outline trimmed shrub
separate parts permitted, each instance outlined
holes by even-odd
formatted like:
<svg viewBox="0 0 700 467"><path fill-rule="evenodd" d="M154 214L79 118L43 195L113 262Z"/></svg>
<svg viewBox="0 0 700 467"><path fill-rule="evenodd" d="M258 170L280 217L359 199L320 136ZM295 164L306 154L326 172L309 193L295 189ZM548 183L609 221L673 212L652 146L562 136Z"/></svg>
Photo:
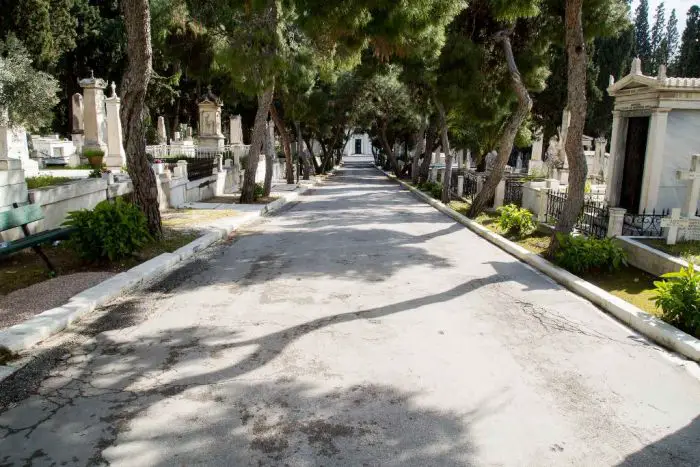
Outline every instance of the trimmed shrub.
<svg viewBox="0 0 700 467"><path fill-rule="evenodd" d="M687 268L682 268L679 272L667 273L660 277L665 280L653 282L656 288L653 299L657 308L662 309L662 319L678 328L696 336L700 336L700 274L694 270L694 266L691 262Z"/></svg>
<svg viewBox="0 0 700 467"><path fill-rule="evenodd" d="M575 274L580 274L593 271L600 271L605 270L614 271L627 264L626 254L623 249L615 244L610 238L600 239L577 236L557 234L557 238L560 244L560 248L555 257L555 262L560 266Z"/></svg>
<svg viewBox="0 0 700 467"><path fill-rule="evenodd" d="M442 196L443 187L442 183L433 183L430 189L430 195L434 198L438 200L440 200Z"/></svg>
<svg viewBox="0 0 700 467"><path fill-rule="evenodd" d="M112 261L133 254L146 244L151 238L148 230L146 217L138 207L121 199L117 198L114 202L102 201L91 211L83 210L70 212L64 225L77 228L68 241L69 246L77 252L83 259L96 260L107 258Z"/></svg>
<svg viewBox="0 0 700 467"><path fill-rule="evenodd" d="M528 210L512 204L497 208L497 212L500 216L498 222L500 229L507 234L522 237L526 236L532 233L536 230L536 224L533 220L532 213Z"/></svg>
<svg viewBox="0 0 700 467"><path fill-rule="evenodd" d="M257 199L263 196L264 192L264 188L262 184L258 183L255 184L254 193L254 199Z"/></svg>

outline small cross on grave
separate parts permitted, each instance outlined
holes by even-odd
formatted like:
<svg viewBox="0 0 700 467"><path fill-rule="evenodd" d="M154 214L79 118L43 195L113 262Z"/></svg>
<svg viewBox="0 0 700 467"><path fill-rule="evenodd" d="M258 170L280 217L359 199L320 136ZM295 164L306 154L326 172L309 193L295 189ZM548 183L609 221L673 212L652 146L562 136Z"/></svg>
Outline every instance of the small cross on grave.
<svg viewBox="0 0 700 467"><path fill-rule="evenodd" d="M698 199L700 192L700 154L692 155L691 163L691 167L689 171L677 171L677 178L688 182L685 201L682 207L682 214L687 217L694 216L697 208Z"/></svg>
<svg viewBox="0 0 700 467"><path fill-rule="evenodd" d="M668 246L676 244L679 228L683 229L687 232L690 231L696 234L700 231L700 218L681 218L681 208L675 208L671 210L671 216L661 219L661 227L668 228L667 241Z"/></svg>

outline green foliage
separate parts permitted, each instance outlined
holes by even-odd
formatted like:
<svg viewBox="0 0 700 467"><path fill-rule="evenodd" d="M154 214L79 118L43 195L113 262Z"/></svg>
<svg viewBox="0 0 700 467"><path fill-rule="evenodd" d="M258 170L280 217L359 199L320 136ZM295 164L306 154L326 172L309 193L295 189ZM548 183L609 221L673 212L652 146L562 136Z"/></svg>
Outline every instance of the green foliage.
<svg viewBox="0 0 700 467"><path fill-rule="evenodd" d="M262 184L258 183L255 184L254 193L254 199L257 199L263 196L264 194L264 188Z"/></svg>
<svg viewBox="0 0 700 467"><path fill-rule="evenodd" d="M57 177L49 175L40 175L42 176L31 177L27 177L25 181L28 189L33 189L61 184L67 182L71 180L71 178L65 177Z"/></svg>
<svg viewBox="0 0 700 467"><path fill-rule="evenodd" d="M657 308L662 308L662 320L696 336L700 336L700 274L695 271L694 264L690 263L688 267L682 269L678 272L668 273L661 276L664 281L655 281L655 295L653 299Z"/></svg>
<svg viewBox="0 0 700 467"><path fill-rule="evenodd" d="M64 225L77 228L68 243L82 258L93 261L107 258L111 261L125 257L137 251L147 243L151 238L149 234L146 217L137 206L117 198L114 202L106 201L100 202L92 211L82 210L70 212Z"/></svg>
<svg viewBox="0 0 700 467"><path fill-rule="evenodd" d="M640 0L635 12L635 17L634 21L635 29L635 47L634 51L636 56L642 60L642 64L648 66L651 64L652 48L648 22L649 12L649 5L648 0Z"/></svg>
<svg viewBox="0 0 700 467"><path fill-rule="evenodd" d="M566 269L575 274L579 274L605 270L614 271L627 264L626 254L623 249L615 244L611 238L600 239L577 236L557 234L557 238L560 244L560 248L556 254L555 261L558 265Z"/></svg>
<svg viewBox="0 0 700 467"><path fill-rule="evenodd" d="M514 235L519 237L523 237L532 234L536 229L536 224L530 211L524 208L521 208L513 204L509 204L498 208L497 211L500 216L498 222L500 229L509 235Z"/></svg>
<svg viewBox="0 0 700 467"><path fill-rule="evenodd" d="M440 200L442 195L443 187L442 183L433 183L430 189L430 195L434 198Z"/></svg>
<svg viewBox="0 0 700 467"><path fill-rule="evenodd" d="M5 42L0 42L0 125L21 125L33 131L47 125L52 119L51 110L57 101L58 81L47 73L37 71L32 65L32 60L24 46L14 37L10 36Z"/></svg>
<svg viewBox="0 0 700 467"><path fill-rule="evenodd" d="M82 153L83 157L88 158L88 159L92 157L104 157L104 151L100 149L93 149L85 148L87 149L83 149Z"/></svg>
<svg viewBox="0 0 700 467"><path fill-rule="evenodd" d="M687 77L700 77L700 7L693 5L689 10L686 19L686 26L683 32L676 69L678 76Z"/></svg>

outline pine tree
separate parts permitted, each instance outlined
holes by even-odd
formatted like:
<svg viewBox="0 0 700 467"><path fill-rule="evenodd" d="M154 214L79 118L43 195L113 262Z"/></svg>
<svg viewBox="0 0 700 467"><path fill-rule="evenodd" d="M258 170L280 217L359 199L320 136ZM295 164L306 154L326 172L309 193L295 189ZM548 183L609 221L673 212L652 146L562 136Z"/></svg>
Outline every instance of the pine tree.
<svg viewBox="0 0 700 467"><path fill-rule="evenodd" d="M677 24L678 22L675 9L672 9L667 26L666 37L666 52L665 61L671 68L670 72L674 73L676 68L675 64L675 60L678 46L679 36Z"/></svg>
<svg viewBox="0 0 700 467"><path fill-rule="evenodd" d="M665 16L665 7L663 2L660 2L657 6L655 13L654 22L651 33L651 43L652 59L648 68L648 73L654 75L656 74L660 65L666 64L667 46Z"/></svg>
<svg viewBox="0 0 700 467"><path fill-rule="evenodd" d="M700 42L698 42L700 38L700 7L694 5L689 9L686 21L686 27L683 33L678 60L677 72L679 76L686 77L700 77Z"/></svg>
<svg viewBox="0 0 700 467"><path fill-rule="evenodd" d="M648 0L641 0L635 12L635 19L634 23L635 27L635 53L636 57L640 58L643 66L649 66L652 56L652 51L649 32L648 15L649 15L648 6Z"/></svg>

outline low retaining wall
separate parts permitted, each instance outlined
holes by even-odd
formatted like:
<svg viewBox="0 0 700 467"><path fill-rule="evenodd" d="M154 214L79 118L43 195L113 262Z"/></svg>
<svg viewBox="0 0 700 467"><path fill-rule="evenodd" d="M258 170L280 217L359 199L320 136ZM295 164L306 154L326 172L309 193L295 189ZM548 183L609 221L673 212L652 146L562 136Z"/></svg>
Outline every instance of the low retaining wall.
<svg viewBox="0 0 700 467"><path fill-rule="evenodd" d="M688 262L677 257L668 254L648 246L640 242L641 239L660 238L662 237L637 237L621 236L615 238L616 243L626 251L629 264L655 276L660 276L666 273L673 272L677 272L682 268L688 267ZM695 266L695 269L700 273L700 266Z"/></svg>

